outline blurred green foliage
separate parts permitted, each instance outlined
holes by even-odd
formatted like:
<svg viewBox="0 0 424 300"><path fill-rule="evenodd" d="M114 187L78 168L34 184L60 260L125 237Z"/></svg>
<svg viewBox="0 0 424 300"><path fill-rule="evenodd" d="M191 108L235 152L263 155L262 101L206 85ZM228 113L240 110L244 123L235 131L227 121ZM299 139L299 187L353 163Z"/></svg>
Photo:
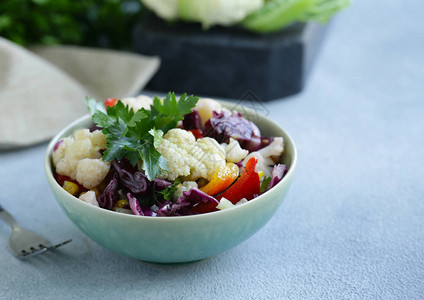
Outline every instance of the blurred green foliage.
<svg viewBox="0 0 424 300"><path fill-rule="evenodd" d="M38 44L67 44L120 49L132 49L131 35L133 26L144 10L140 0L86 0L82 1L74 0L0 0L0 35L21 45Z"/></svg>

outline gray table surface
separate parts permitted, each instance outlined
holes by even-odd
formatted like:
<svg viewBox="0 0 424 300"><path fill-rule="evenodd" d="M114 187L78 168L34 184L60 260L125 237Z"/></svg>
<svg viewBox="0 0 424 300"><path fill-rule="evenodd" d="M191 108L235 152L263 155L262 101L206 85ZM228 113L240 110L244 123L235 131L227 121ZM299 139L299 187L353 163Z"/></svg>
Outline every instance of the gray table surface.
<svg viewBox="0 0 424 300"><path fill-rule="evenodd" d="M0 299L69 299L73 298L152 299L424 299L424 33L424 1L373 1L355 1L348 10L340 14L333 24L305 89L301 94L265 104L270 116L289 131L297 144L299 155L298 169L293 186L285 202L269 223L255 235L237 247L209 259L188 265L168 266L143 263L114 253L98 245L83 234L68 220L55 201L44 176L43 165L44 144L16 151L0 152L0 202L23 224L57 241L73 237L73 242L59 251L32 260L22 261L13 258L7 249L8 227L0 222Z"/></svg>

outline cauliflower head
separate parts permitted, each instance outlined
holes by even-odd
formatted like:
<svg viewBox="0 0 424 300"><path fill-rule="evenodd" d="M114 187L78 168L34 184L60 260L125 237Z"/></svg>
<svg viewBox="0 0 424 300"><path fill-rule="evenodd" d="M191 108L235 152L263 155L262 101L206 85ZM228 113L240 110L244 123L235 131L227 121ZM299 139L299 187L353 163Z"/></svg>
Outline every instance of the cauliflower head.
<svg viewBox="0 0 424 300"><path fill-rule="evenodd" d="M164 136L158 150L168 162L168 171L162 171L162 178L172 181L181 176L188 180L196 180L200 178L211 179L217 168L225 166L225 162L226 153L222 146L215 140L208 137L196 140L192 133L183 129L175 128L167 132Z"/></svg>
<svg viewBox="0 0 424 300"><path fill-rule="evenodd" d="M81 184L86 188L90 189L96 186L102 182L108 173L110 168L110 162L106 162L101 159L102 154L98 151L106 148L106 138L104 134L98 130L91 132L87 129L81 129L75 131L72 136L63 139L57 148L53 153L53 164L56 169L56 173L67 176Z"/></svg>

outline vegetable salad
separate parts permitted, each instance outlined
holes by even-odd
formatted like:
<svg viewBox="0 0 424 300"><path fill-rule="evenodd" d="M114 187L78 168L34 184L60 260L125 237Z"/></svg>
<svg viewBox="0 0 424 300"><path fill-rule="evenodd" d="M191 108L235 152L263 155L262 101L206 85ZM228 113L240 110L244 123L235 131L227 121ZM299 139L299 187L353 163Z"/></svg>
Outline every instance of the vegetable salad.
<svg viewBox="0 0 424 300"><path fill-rule="evenodd" d="M94 99L87 99L86 103L94 124L91 128L78 129L70 136L63 138L55 145L52 156L56 180L67 192L92 205L122 213L144 216L180 216L206 213L230 208L244 203L273 188L283 177L287 171L286 166L279 163L284 147L283 137L263 137L258 127L239 113L222 107L220 103L212 99L201 99L183 94L178 100L173 93L169 93L165 98L141 96L123 99L107 99L105 103L98 102Z"/></svg>

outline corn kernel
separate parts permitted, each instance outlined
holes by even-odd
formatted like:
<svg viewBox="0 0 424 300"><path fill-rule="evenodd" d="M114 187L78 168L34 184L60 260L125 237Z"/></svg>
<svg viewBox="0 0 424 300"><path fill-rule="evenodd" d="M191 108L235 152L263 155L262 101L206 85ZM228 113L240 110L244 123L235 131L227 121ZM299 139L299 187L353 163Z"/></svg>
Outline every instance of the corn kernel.
<svg viewBox="0 0 424 300"><path fill-rule="evenodd" d="M265 174L264 173L263 171L259 171L258 174L259 178L263 178L261 177Z"/></svg>
<svg viewBox="0 0 424 300"><path fill-rule="evenodd" d="M127 200L123 199L119 200L115 203L115 204L113 208L114 211L117 208L123 208L128 207L129 203Z"/></svg>
<svg viewBox="0 0 424 300"><path fill-rule="evenodd" d="M66 181L65 179L63 186L63 190L64 189L69 193L75 196L78 194L79 190L79 189L78 185L70 181Z"/></svg>

